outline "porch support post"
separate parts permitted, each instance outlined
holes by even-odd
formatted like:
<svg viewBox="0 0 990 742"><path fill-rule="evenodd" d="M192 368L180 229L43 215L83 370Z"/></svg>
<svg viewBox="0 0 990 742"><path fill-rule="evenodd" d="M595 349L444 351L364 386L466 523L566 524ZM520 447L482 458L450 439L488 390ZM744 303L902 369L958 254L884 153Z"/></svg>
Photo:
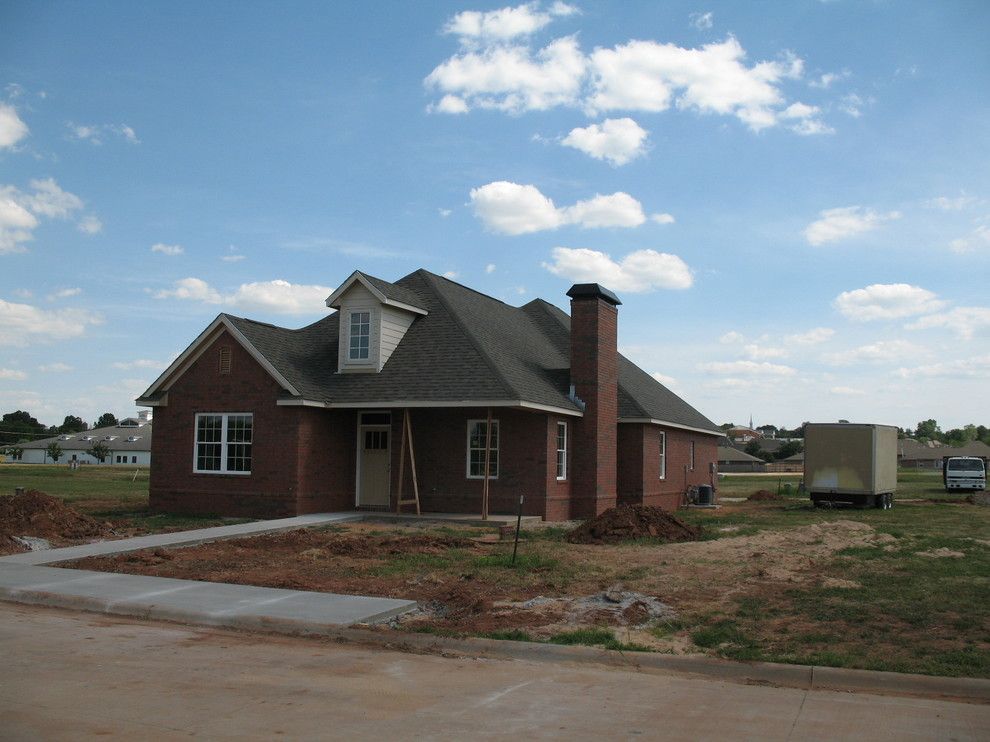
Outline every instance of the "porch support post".
<svg viewBox="0 0 990 742"><path fill-rule="evenodd" d="M407 407L404 412L404 437L408 436L408 441L413 488L417 515L421 515L420 508L420 502L414 450L413 439L409 409Z"/></svg>
<svg viewBox="0 0 990 742"><path fill-rule="evenodd" d="M485 460L484 469L484 478L481 520L488 520L489 494L490 464L491 442L491 425L492 421L491 412L491 407L487 408L486 433Z"/></svg>
<svg viewBox="0 0 990 742"><path fill-rule="evenodd" d="M399 467L398 488L396 500L396 513L400 513L401 511L403 497L404 479L405 460L406 438L405 415L409 414L407 408L404 412L404 419L401 427L400 446L400 460Z"/></svg>

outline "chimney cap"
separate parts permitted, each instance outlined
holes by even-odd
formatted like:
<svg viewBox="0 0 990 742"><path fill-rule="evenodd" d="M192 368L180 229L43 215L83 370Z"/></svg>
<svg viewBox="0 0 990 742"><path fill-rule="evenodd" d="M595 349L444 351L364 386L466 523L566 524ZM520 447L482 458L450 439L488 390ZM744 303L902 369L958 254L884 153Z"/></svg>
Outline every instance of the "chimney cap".
<svg viewBox="0 0 990 742"><path fill-rule="evenodd" d="M582 283L573 285L566 294L567 296L577 300L598 298L614 306L618 306L622 303L616 295L610 290L596 283Z"/></svg>

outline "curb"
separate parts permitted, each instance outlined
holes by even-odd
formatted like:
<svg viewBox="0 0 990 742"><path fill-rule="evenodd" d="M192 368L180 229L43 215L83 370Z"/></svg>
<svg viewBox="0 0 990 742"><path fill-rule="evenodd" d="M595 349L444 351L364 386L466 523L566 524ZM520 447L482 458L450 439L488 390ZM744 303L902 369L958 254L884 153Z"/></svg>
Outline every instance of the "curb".
<svg viewBox="0 0 990 742"><path fill-rule="evenodd" d="M31 605L222 629L320 638L395 651L426 653L449 657L479 658L604 666L615 670L638 672L671 672L736 683L764 685L786 688L922 697L990 704L990 680L977 678L958 678L828 667L755 662L749 663L706 657L616 651L584 646L570 646L492 639L440 637L434 635L387 631L246 615L217 615L121 602L111 604L91 598L40 591L17 592L3 591L0 600Z"/></svg>

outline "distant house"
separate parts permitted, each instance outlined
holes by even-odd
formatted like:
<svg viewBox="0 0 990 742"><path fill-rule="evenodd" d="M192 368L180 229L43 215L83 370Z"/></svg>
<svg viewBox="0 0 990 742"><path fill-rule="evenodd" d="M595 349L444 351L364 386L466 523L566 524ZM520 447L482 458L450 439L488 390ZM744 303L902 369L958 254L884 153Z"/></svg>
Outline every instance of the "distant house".
<svg viewBox="0 0 990 742"><path fill-rule="evenodd" d="M766 463L761 459L739 450L731 446L719 446L717 450L719 472L723 473L744 472L762 472L766 470Z"/></svg>
<svg viewBox="0 0 990 742"><path fill-rule="evenodd" d="M767 472L789 472L791 473L804 471L804 453L803 451L769 464L767 468Z"/></svg>
<svg viewBox="0 0 990 742"><path fill-rule="evenodd" d="M749 427L741 426L737 426L728 429L724 434L735 443L745 444L752 440L762 439L764 436L760 431Z"/></svg>
<svg viewBox="0 0 990 742"><path fill-rule="evenodd" d="M940 443L936 441L920 442L913 439L899 439L898 444L898 463L900 467L926 469L941 469L943 458L947 456L967 456L990 457L990 447L980 441L974 441L958 447Z"/></svg>
<svg viewBox="0 0 990 742"><path fill-rule="evenodd" d="M714 482L718 429L710 420L617 352L618 297L596 284L575 284L569 291L571 316L541 299L517 308L421 269L393 283L356 271L326 300L337 312L296 331L221 313L138 400L156 410L149 502L154 510L272 517L319 511L395 509L417 491L425 511L479 513L487 486L491 513L514 513L522 495L524 513L555 520L593 516L618 503L646 503L675 509L689 486Z"/></svg>
<svg viewBox="0 0 990 742"><path fill-rule="evenodd" d="M47 452L48 445L56 441L63 452L58 464L77 461L81 464L109 465L138 465L149 466L151 462L152 436L152 424L149 413L143 411L136 417L122 419L116 426L97 428L76 433L68 433L16 445L22 452L18 459L8 457L8 461L27 464L53 463ZM96 443L102 441L109 448L109 455L102 463L86 452Z"/></svg>

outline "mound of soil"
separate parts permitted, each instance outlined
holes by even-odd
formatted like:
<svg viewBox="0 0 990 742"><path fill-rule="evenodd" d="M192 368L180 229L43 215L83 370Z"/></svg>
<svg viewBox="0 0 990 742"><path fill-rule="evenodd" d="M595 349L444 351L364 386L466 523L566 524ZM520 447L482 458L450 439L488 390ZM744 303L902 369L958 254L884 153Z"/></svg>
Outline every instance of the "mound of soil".
<svg viewBox="0 0 990 742"><path fill-rule="evenodd" d="M37 490L29 490L21 494L10 496L0 496L0 549L7 553L24 551L25 547L13 540L13 536L31 536L43 538L50 541L93 539L115 535L112 526L108 523L99 521L85 515L66 505L60 500Z"/></svg>
<svg viewBox="0 0 990 742"><path fill-rule="evenodd" d="M750 501L776 501L784 499L781 495L769 491L764 489L761 489L750 495L747 499Z"/></svg>
<svg viewBox="0 0 990 742"><path fill-rule="evenodd" d="M687 524L668 512L655 506L635 505L621 505L605 511L600 515L581 524L568 533L567 540L572 543L585 544L612 544L631 539L642 538L651 538L664 542L694 541L700 539L701 529Z"/></svg>

